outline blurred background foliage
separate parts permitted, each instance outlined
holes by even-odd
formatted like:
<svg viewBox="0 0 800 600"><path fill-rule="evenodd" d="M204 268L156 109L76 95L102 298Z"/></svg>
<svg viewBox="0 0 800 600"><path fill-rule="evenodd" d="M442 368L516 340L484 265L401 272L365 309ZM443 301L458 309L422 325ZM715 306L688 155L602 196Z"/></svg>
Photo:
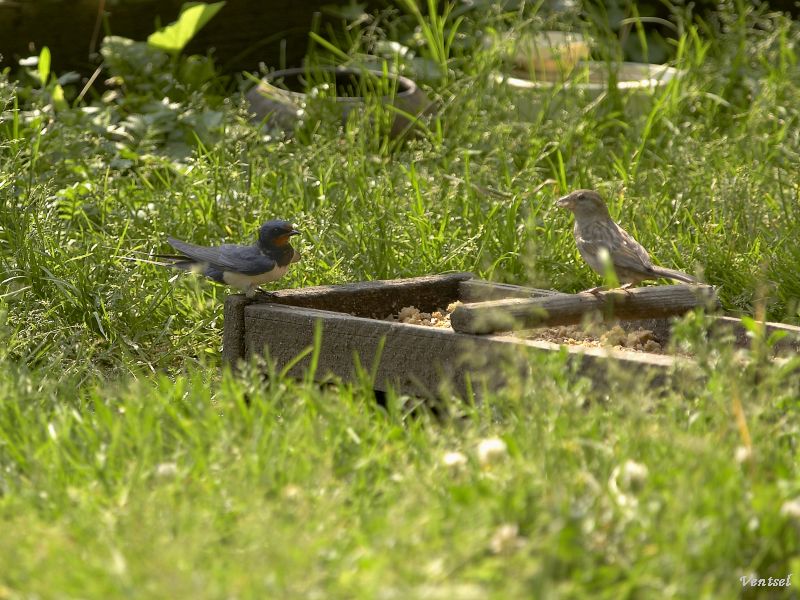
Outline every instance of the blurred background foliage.
<svg viewBox="0 0 800 600"><path fill-rule="evenodd" d="M342 22L346 24L345 32L362 25L378 29L390 22L392 27L402 27L404 19L411 18L402 5L417 4L424 15L428 12L427 0L322 0L251 2L247 0L228 0L214 19L187 47L188 54L213 55L218 66L226 73L257 69L261 63L270 68L299 66L309 47L308 31L335 31L340 35ZM38 54L43 46L49 47L53 56L53 68L59 72L74 71L88 77L102 58L99 52L102 37L109 34L141 41L162 25L175 20L184 2L179 0L0 0L0 66L14 66L19 59ZM517 19L533 13L555 29L572 28L577 20L592 21L596 28L618 38L625 60L659 62L672 59L682 23L703 22L709 36L725 25L717 16L733 9L740 14L748 9L782 11L797 17L800 8L795 0L771 0L767 2L746 2L742 0L611 0L604 2L589 0L458 0L451 2L433 2L439 9L449 5L453 17L489 10Z"/></svg>

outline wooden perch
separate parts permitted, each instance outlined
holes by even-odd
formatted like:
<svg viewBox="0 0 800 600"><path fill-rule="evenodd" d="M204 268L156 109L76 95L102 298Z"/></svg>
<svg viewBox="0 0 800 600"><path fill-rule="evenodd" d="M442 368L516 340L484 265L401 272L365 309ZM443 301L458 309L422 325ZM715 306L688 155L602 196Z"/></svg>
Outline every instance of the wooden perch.
<svg viewBox="0 0 800 600"><path fill-rule="evenodd" d="M461 333L482 334L544 326L579 324L588 313L599 313L604 320L629 320L649 318L662 318L683 314L697 307L718 307L718 302L713 287L704 285L670 285L638 288L626 290L617 289L598 293L561 294L536 298L515 298L460 305L451 315L451 325L454 330Z"/></svg>

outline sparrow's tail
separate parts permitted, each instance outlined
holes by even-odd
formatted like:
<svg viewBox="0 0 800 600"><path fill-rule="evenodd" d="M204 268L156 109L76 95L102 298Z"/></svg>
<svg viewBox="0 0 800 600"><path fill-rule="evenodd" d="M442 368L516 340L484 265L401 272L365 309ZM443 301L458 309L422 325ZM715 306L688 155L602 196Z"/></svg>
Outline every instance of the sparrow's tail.
<svg viewBox="0 0 800 600"><path fill-rule="evenodd" d="M698 280L694 277L683 272L663 267L653 266L652 269L653 273L659 277L671 279L687 283L698 283Z"/></svg>

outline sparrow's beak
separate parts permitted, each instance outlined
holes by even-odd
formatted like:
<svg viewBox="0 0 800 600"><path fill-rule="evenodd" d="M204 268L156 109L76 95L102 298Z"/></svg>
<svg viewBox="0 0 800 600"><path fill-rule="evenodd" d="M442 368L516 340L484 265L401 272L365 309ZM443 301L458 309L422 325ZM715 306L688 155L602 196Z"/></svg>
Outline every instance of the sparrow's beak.
<svg viewBox="0 0 800 600"><path fill-rule="evenodd" d="M563 208L566 208L571 207L572 203L571 195L567 195L560 198L556 201L556 206Z"/></svg>

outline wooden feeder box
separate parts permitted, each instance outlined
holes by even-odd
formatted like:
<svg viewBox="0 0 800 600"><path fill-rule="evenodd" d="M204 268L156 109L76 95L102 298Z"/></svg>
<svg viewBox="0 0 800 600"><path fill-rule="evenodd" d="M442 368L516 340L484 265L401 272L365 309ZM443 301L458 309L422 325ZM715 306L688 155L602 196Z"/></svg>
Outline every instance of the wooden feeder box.
<svg viewBox="0 0 800 600"><path fill-rule="evenodd" d="M391 387L398 392L424 396L437 393L445 386L459 394L503 385L512 372L535 380L536 355L565 352L571 374L589 376L599 385L617 371L635 371L638 377L667 383L673 370L693 363L690 358L617 348L568 345L510 335L505 330L580 323L589 311L607 320L614 319L626 330L647 329L662 346L669 342L671 317L699 307L717 304L710 286L667 285L594 293L570 294L483 281L466 272L413 278L283 290L249 299L242 295L230 295L225 302L223 358L232 365L255 354L267 354L281 370L314 344L315 327L321 327L321 344L315 376L320 381L335 375L345 381L355 381L359 365L368 373L374 372L374 389L384 391ZM410 306L429 313L457 301L463 303L450 314L452 328L392 322L386 318ZM777 349L800 350L800 327L767 323L767 334L779 328L791 334L778 342ZM717 316L716 322L733 333L734 343L745 348L751 343L739 319ZM304 377L312 358L308 354L289 369L291 376Z"/></svg>

